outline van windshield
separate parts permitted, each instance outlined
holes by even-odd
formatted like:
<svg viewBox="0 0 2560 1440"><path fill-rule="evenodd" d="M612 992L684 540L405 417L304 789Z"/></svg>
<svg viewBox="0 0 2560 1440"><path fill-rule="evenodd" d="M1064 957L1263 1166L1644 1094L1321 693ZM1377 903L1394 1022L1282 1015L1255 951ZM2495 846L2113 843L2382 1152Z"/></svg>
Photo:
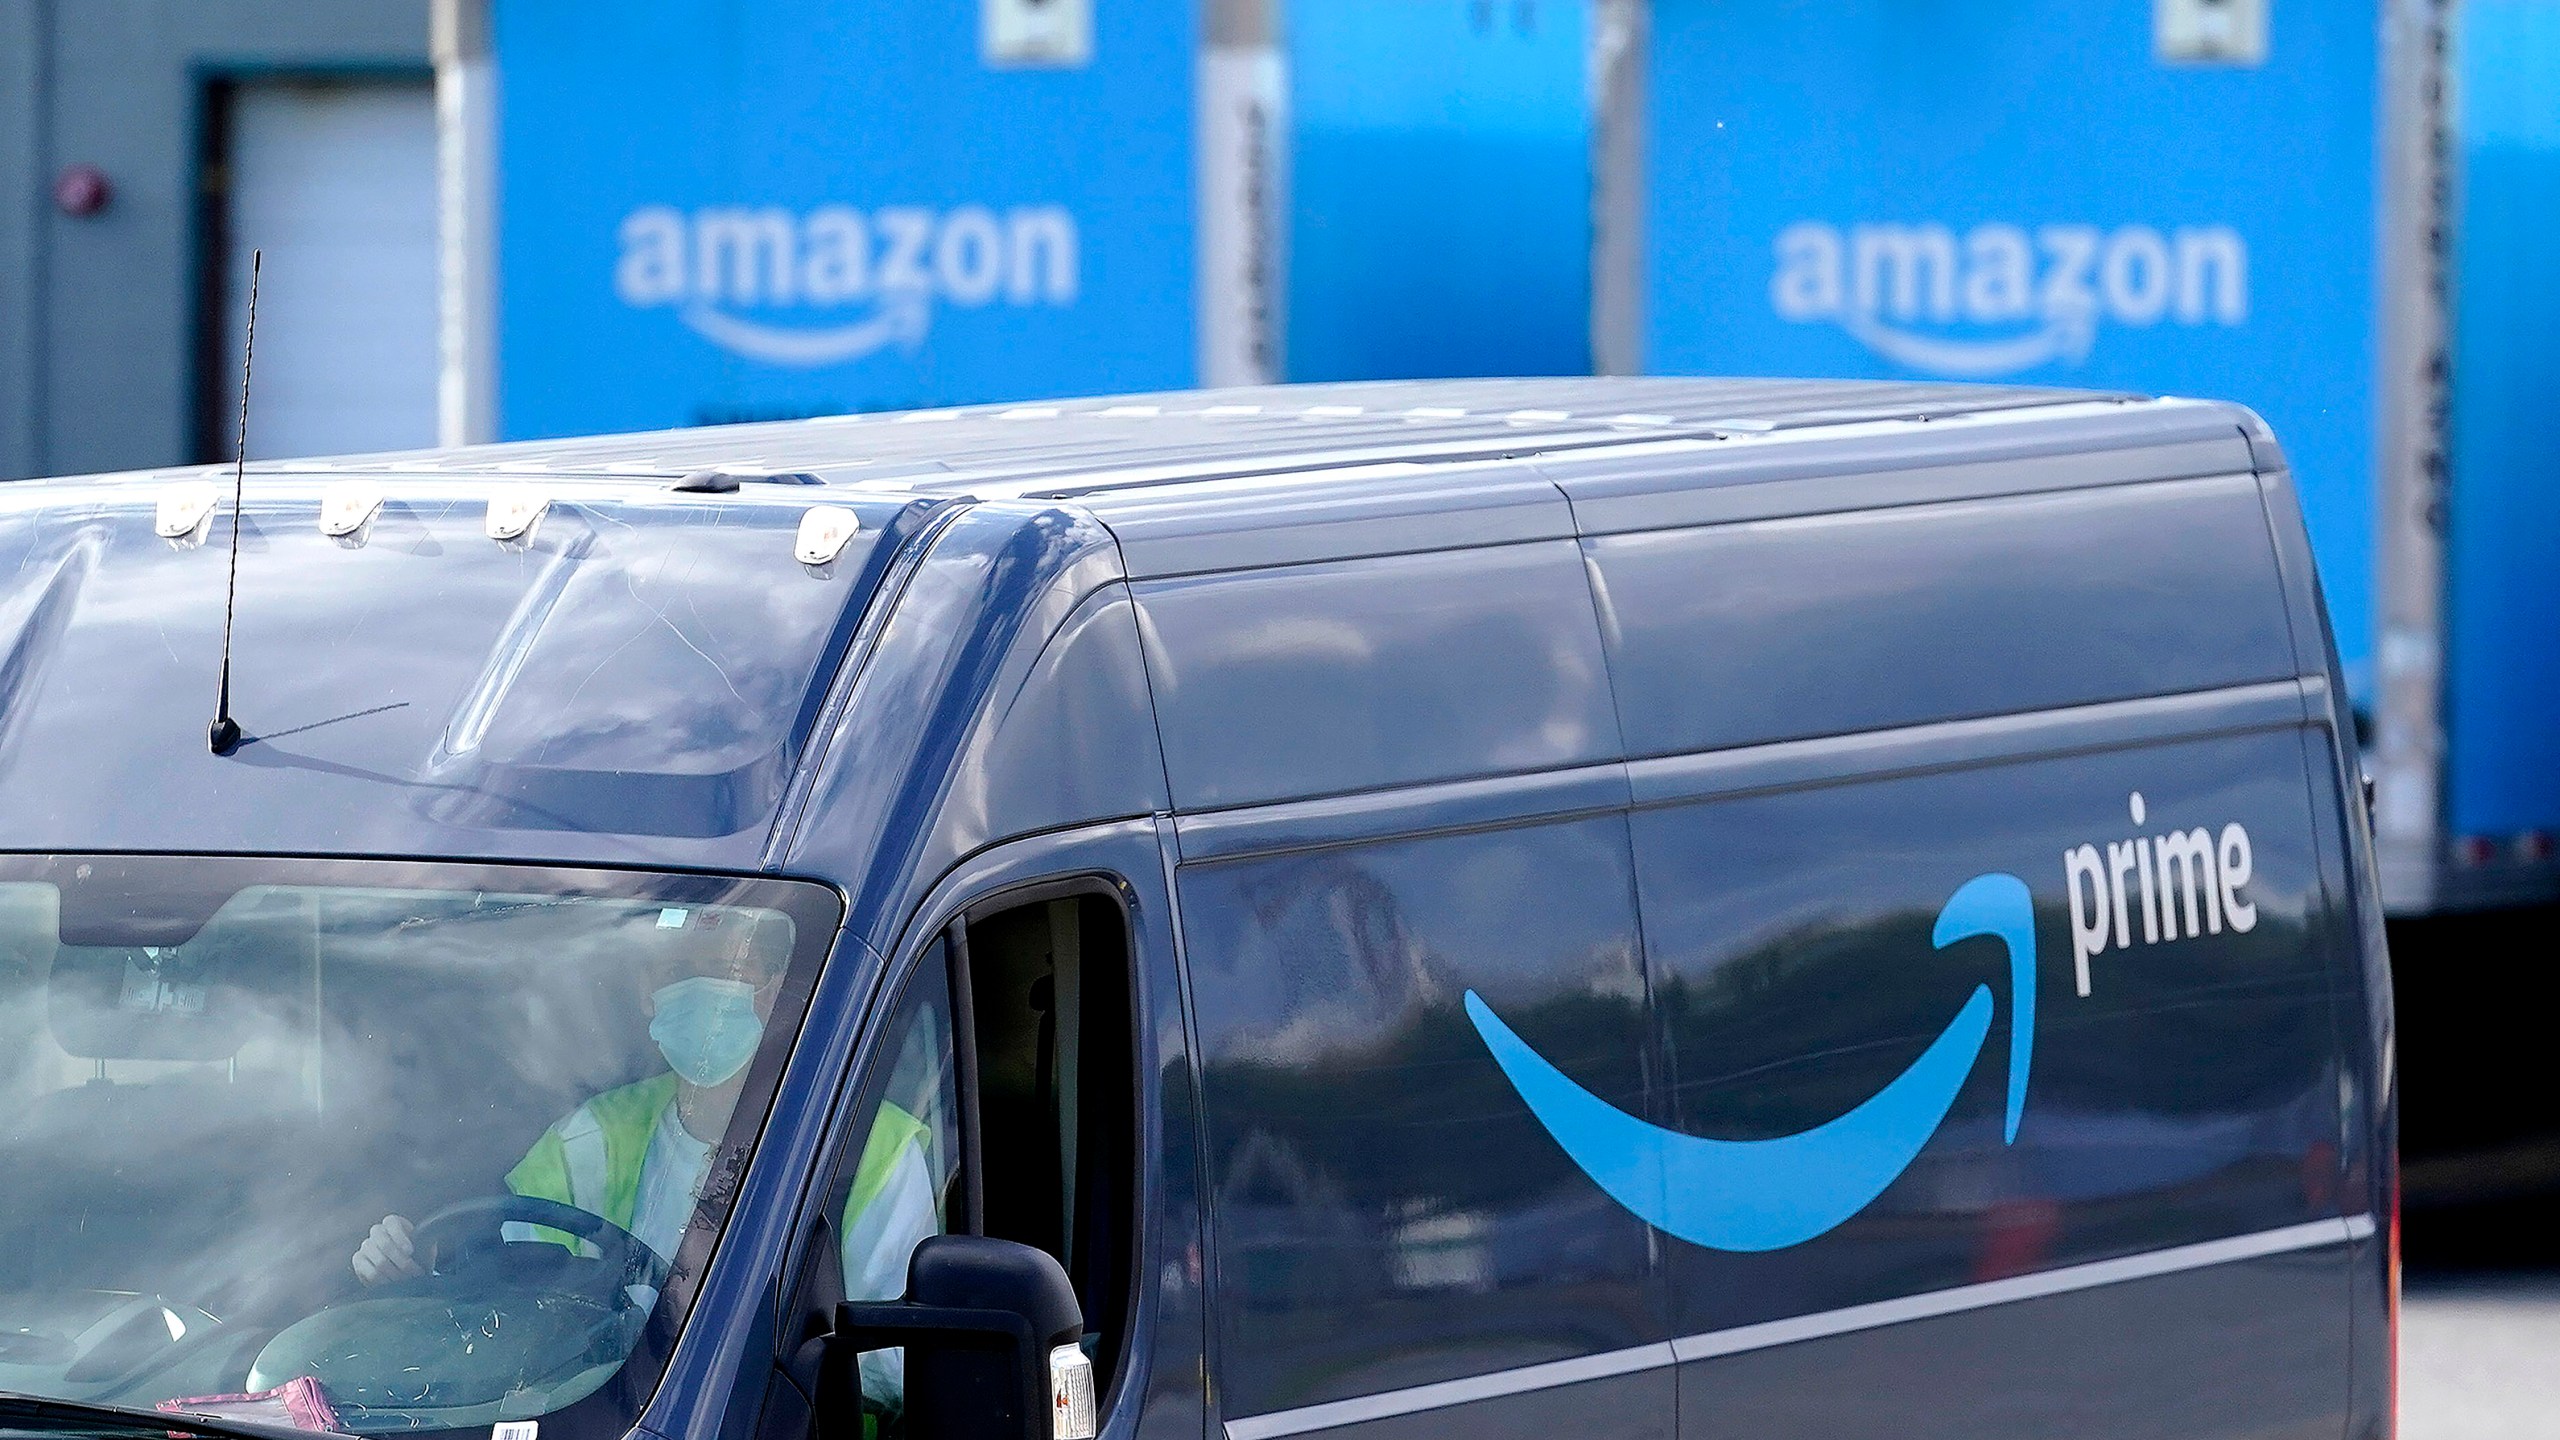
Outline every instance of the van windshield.
<svg viewBox="0 0 2560 1440"><path fill-rule="evenodd" d="M842 908L831 890L798 882L481 866L208 857L0 856L0 1392L354 1432L460 1429L542 1417L545 1438L624 1435L653 1388L721 1222L728 1187L701 1183L742 1164Z"/></svg>

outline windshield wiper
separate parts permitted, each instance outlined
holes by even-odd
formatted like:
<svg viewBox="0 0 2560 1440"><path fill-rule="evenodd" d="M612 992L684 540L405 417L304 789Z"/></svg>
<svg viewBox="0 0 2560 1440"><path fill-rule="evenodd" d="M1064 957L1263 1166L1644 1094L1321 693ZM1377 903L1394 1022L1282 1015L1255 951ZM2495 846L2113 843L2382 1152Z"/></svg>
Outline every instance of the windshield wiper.
<svg viewBox="0 0 2560 1440"><path fill-rule="evenodd" d="M178 1432L217 1440L311 1440L314 1436L340 1433L142 1408L77 1401L0 1390L0 1428L39 1428L56 1431L94 1429L147 1432L156 1437Z"/></svg>

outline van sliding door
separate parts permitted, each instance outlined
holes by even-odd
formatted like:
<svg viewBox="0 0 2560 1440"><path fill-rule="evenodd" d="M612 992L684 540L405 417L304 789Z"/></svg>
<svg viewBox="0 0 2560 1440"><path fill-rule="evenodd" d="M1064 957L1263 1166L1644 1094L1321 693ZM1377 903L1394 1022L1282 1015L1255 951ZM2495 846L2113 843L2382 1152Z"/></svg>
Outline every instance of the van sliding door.
<svg viewBox="0 0 2560 1440"><path fill-rule="evenodd" d="M2348 1418L2349 1250L2374 1223L2342 1160L2341 1071L2331 941L2300 740L2306 707L2262 504L2252 476L2227 475L1595 537L1584 543L1617 615L1611 658L1630 755L1634 853L1672 1101L1662 1226L1673 1293L1683 1440L2182 1435L2336 1440Z"/></svg>
<svg viewBox="0 0 2560 1440"><path fill-rule="evenodd" d="M1600 1098L1637 1115L1651 1113L1645 1001L1622 815L1185 865L1178 887L1202 1051L1214 1234L1218 1387L1229 1440L1274 1440L1295 1434L1670 1437L1672 1393L1652 1236L1559 1152L1489 1053L1476 1016L1487 1013Z"/></svg>
<svg viewBox="0 0 2560 1440"><path fill-rule="evenodd" d="M2337 1436L2346 1419L2348 1226L2370 1222L2343 1192L2336 1035L2297 737L2274 732L1836 786L1693 800L1640 811L1634 822L1648 946L1664 993L1662 1023L1680 1132L1764 1147L1798 1146L1800 1153L1751 1170L1767 1232L1701 1206L1670 1244L1685 1437L2177 1435ZM1853 1124L1887 1149L1854 1184L1820 1167L1852 1152ZM1999 931L2013 918L2029 941L2023 961Z"/></svg>

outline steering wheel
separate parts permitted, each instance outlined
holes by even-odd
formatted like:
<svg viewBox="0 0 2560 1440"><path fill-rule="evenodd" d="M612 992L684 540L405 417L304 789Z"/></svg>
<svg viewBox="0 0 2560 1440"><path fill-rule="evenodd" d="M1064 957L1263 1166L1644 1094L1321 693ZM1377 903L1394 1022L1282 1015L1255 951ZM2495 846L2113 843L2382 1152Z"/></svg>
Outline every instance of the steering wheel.
<svg viewBox="0 0 2560 1440"><path fill-rule="evenodd" d="M541 1246L565 1260L573 1254L553 1241L507 1241L500 1227L509 1222L525 1223L567 1233L595 1248L597 1259L578 1262L597 1266L620 1278L617 1288L638 1285L662 1290L669 1275L669 1263L630 1232L602 1216L574 1206L538 1197L510 1194L466 1199L435 1212L417 1226L412 1240L414 1252L428 1264L428 1279L497 1269L528 1246Z"/></svg>

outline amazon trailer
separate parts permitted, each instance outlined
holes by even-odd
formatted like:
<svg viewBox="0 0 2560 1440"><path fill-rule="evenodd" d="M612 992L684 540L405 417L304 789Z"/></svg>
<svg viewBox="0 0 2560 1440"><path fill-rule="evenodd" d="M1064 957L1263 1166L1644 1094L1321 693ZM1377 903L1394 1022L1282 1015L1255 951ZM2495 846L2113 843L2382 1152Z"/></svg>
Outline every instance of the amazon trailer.
<svg viewBox="0 0 2560 1440"><path fill-rule="evenodd" d="M2560 133L2546 99L2560 68L2560 9L2505 0L2167 0L2107 7L2053 0L1911 7L1887 0L1782 6L1651 0L1636 61L1603 64L1596 327L1603 368L1668 373L1759 373L2045 382L2241 399L2272 422L2298 480L2373 778L2388 902L2400 914L2560 896L2560 663L2549 637L2560 632L2560 462L2540 417L2560 362L2560 297L2537 238L2560 199Z"/></svg>
<svg viewBox="0 0 2560 1440"><path fill-rule="evenodd" d="M1191 384L1590 372L1590 116L1584 68L1606 9L1592 0L1436 0L1384 7L1362 0L1248 0L1094 7L1084 0L604 7L511 0L449 0L440 11L449 290L445 415L454 440L567 434Z"/></svg>
<svg viewBox="0 0 2560 1440"><path fill-rule="evenodd" d="M1049 395L1279 378L1283 67L1266 14L1253 5L1093 5L1089 1L773 0L750 6L699 0L636 7L538 0L438 0L437 57L444 134L446 294L444 424L449 441L527 438Z"/></svg>

